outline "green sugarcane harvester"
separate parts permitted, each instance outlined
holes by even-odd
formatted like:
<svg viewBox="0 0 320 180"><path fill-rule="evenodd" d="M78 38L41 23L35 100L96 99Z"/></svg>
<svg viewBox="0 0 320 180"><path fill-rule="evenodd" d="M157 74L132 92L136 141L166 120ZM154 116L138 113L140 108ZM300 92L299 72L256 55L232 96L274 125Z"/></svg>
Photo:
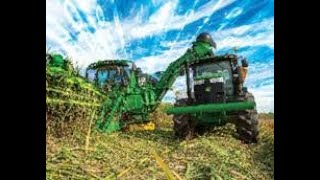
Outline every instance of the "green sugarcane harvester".
<svg viewBox="0 0 320 180"><path fill-rule="evenodd" d="M247 60L234 54L215 55L212 48L216 48L216 44L208 33L201 33L191 47L179 58L171 63L164 72L158 72L158 79L153 76L143 73L132 61L122 60L109 60L99 61L88 66L86 73L86 77L108 95L108 97L102 107L100 118L97 121L97 127L99 131L108 133L124 129L132 124L143 123L149 122L149 116L157 107L166 93L171 88L177 77L184 75L186 76L187 98L180 99L176 100L173 108L167 110L167 114L173 114L175 136L179 138L192 138L195 134L200 133L211 127L220 126L224 125L229 122L234 123L240 139L247 143L257 142L258 128L257 112L254 97L243 85L246 75L248 64Z"/></svg>

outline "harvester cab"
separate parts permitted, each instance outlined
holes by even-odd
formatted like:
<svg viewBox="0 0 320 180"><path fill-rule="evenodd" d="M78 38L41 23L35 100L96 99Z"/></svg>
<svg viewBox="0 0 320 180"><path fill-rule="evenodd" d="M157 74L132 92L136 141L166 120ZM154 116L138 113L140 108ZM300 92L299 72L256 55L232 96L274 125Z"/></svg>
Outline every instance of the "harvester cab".
<svg viewBox="0 0 320 180"><path fill-rule="evenodd" d="M97 126L100 131L105 132L111 132L126 128L131 124L141 124L147 122L150 109L155 105L153 87L158 80L145 73L143 73L141 68L137 67L132 61L124 60L105 60L103 61L99 61L88 66L86 73L86 78L105 93L106 93L108 97L103 104L101 117L97 121Z"/></svg>
<svg viewBox="0 0 320 180"><path fill-rule="evenodd" d="M107 60L103 61L100 61L89 66L86 71L86 78L100 88L102 91L109 92L116 88L117 89L121 89L127 86L130 79L131 72L133 71L134 63L130 61L124 60Z"/></svg>

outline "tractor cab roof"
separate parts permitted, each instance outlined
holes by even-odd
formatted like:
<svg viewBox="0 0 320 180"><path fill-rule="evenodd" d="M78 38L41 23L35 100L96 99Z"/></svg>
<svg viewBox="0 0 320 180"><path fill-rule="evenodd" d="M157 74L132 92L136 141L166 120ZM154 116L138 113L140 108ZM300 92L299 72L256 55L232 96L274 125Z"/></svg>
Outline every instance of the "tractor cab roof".
<svg viewBox="0 0 320 180"><path fill-rule="evenodd" d="M197 60L191 63L190 66L195 66L205 64L211 63L210 64L214 63L218 63L224 61L228 61L233 62L231 61L237 60L238 56L234 54L224 54L226 55L215 56L203 58Z"/></svg>
<svg viewBox="0 0 320 180"><path fill-rule="evenodd" d="M127 67L133 65L134 63L133 61L125 60L104 60L102 61L98 61L89 65L87 69L97 69L109 67Z"/></svg>

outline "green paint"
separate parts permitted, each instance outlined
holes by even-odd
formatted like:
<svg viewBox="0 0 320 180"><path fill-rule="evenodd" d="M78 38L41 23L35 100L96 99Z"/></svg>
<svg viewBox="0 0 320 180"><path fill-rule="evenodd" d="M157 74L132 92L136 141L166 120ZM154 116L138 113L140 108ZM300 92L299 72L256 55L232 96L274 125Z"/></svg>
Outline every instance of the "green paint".
<svg viewBox="0 0 320 180"><path fill-rule="evenodd" d="M190 106L178 107L172 108L168 110L167 111L168 114L186 114L190 113L191 114L196 113L215 112L233 111L237 111L249 109L253 109L255 106L255 104L251 102L232 102L234 103L230 103L210 104L206 104L202 105Z"/></svg>

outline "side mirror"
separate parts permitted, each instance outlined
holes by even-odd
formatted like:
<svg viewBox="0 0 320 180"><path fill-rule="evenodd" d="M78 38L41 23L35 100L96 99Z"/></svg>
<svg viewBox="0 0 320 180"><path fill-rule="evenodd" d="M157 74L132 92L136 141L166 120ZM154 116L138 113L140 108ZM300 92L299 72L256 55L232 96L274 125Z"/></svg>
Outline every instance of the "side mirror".
<svg viewBox="0 0 320 180"><path fill-rule="evenodd" d="M248 67L249 65L248 60L245 58L241 60L242 67Z"/></svg>

